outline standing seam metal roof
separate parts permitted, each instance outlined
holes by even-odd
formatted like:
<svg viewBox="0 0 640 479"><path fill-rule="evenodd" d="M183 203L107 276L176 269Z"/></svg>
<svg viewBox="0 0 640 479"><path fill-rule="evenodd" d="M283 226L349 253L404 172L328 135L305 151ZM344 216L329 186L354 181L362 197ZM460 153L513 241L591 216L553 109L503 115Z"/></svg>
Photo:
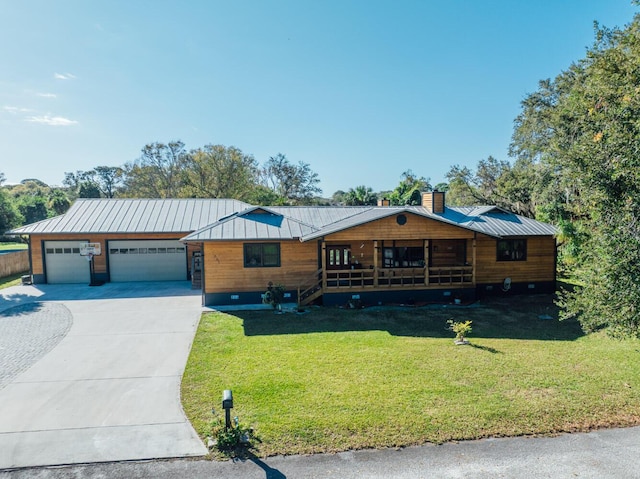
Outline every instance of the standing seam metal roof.
<svg viewBox="0 0 640 479"><path fill-rule="evenodd" d="M184 233L197 230L216 221L221 217L246 209L249 205L238 200L220 199L78 199L64 215L45 220L12 230L10 234L119 233Z"/></svg>
<svg viewBox="0 0 640 479"><path fill-rule="evenodd" d="M181 233L194 232L183 239L197 241L255 239L298 239L305 241L320 237L403 212L409 212L431 219L496 237L550 235L557 234L553 226L491 206L446 208L444 213L436 214L421 206L405 207L256 207L237 200L221 199L78 199L66 214L11 230L9 234L133 233Z"/></svg>

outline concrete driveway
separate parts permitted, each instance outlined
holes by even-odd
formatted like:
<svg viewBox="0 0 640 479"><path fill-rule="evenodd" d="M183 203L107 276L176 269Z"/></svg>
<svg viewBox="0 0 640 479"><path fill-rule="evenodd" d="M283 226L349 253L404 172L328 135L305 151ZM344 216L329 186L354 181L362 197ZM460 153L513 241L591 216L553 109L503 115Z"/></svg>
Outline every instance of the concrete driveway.
<svg viewBox="0 0 640 479"><path fill-rule="evenodd" d="M180 401L180 382L201 313L201 296L186 282L163 282L159 283L119 283L93 287L78 285L17 286L0 291L0 433L0 468L192 456L205 455L207 451L183 413Z"/></svg>

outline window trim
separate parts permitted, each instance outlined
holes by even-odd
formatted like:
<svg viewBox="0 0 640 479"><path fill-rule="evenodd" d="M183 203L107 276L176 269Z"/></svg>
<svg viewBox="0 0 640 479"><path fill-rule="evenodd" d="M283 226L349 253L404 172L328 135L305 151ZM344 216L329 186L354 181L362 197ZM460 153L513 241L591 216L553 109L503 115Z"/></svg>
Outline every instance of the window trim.
<svg viewBox="0 0 640 479"><path fill-rule="evenodd" d="M527 238L510 238L508 239L500 239L496 241L496 261L501 262L518 262L527 261ZM519 249L523 250L523 254L517 258L514 253ZM506 249L508 257L504 254L501 254L501 251L505 251ZM515 246L520 242L520 248ZM501 244L506 246L506 248L501 248ZM508 251L512 251L512 253L508 253Z"/></svg>
<svg viewBox="0 0 640 479"><path fill-rule="evenodd" d="M270 243L243 243L243 263L245 268L258 268L281 267L281 247L280 243L268 242ZM265 260L265 246L275 246L277 250L277 260L275 264L264 264ZM248 249L257 247L261 248L260 249L258 261L255 264L251 262L255 259L254 258L248 259ZM251 252L254 256L255 253Z"/></svg>

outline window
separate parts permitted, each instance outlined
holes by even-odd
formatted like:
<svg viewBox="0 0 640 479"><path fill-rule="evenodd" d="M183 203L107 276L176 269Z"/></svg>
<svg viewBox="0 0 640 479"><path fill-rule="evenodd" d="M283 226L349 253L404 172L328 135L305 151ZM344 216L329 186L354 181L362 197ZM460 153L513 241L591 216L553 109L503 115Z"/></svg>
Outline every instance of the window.
<svg viewBox="0 0 640 479"><path fill-rule="evenodd" d="M425 264L424 259L424 249L421 247L385 247L383 250L383 265L385 268L402 267L424 267Z"/></svg>
<svg viewBox="0 0 640 479"><path fill-rule="evenodd" d="M527 256L527 246L526 239L510 239L506 240L497 240L497 261L525 261Z"/></svg>
<svg viewBox="0 0 640 479"><path fill-rule="evenodd" d="M276 243L262 243L260 244L244 244L244 267L280 267L280 244Z"/></svg>

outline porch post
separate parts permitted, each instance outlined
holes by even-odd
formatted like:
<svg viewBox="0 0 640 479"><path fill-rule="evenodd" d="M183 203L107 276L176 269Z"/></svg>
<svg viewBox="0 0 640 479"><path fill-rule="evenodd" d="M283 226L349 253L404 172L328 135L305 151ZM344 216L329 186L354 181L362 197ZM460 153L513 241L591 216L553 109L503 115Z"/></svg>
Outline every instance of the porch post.
<svg viewBox="0 0 640 479"><path fill-rule="evenodd" d="M326 260L326 243L323 239L322 242L321 252L322 278L322 288L324 291L327 287Z"/></svg>
<svg viewBox="0 0 640 479"><path fill-rule="evenodd" d="M476 281L476 267L477 263L476 258L476 241L475 236L472 242L472 283L475 287Z"/></svg>
<svg viewBox="0 0 640 479"><path fill-rule="evenodd" d="M425 286L429 286L429 250L430 242L428 239L424 241L424 250L425 272L425 278L424 280Z"/></svg>
<svg viewBox="0 0 640 479"><path fill-rule="evenodd" d="M378 268L378 252L379 250L378 245L378 241L374 239L373 246L373 259L374 271L373 284L374 288L377 288L379 284L378 277L379 273Z"/></svg>

